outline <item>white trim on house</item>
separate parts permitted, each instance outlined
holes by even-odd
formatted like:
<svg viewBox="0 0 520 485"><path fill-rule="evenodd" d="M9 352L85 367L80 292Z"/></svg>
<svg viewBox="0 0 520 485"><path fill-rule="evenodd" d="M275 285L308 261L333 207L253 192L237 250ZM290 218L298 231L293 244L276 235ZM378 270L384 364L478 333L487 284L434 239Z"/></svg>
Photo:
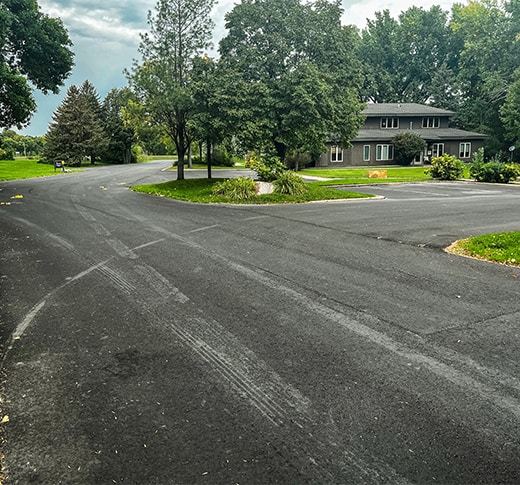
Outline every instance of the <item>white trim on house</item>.
<svg viewBox="0 0 520 485"><path fill-rule="evenodd" d="M464 158L468 159L471 158L471 143L469 142L463 142L459 144L459 158Z"/></svg>
<svg viewBox="0 0 520 485"><path fill-rule="evenodd" d="M343 149L339 146L335 145L331 147L330 154L330 159L331 163L342 163L343 161Z"/></svg>
<svg viewBox="0 0 520 485"><path fill-rule="evenodd" d="M376 147L376 160L379 161L390 161L394 159L394 148L393 144L377 144Z"/></svg>

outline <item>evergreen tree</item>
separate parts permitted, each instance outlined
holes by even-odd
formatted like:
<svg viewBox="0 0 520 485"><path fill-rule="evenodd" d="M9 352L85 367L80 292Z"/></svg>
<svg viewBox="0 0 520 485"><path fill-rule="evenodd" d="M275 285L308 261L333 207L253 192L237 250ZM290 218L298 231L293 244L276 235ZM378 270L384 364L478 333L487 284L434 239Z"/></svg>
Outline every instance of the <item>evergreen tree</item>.
<svg viewBox="0 0 520 485"><path fill-rule="evenodd" d="M89 145L89 151L88 155L92 164L99 160L105 151L108 144L108 140L103 121L101 101L96 89L90 81L85 80L80 88L80 92L85 108L85 120L89 134L89 140L84 143Z"/></svg>
<svg viewBox="0 0 520 485"><path fill-rule="evenodd" d="M136 140L135 132L131 125L125 122L123 116L123 110L128 106L128 102L135 97L129 88L118 89L114 88L107 95L103 101L102 106L102 115L105 132L108 138L108 142L103 156L103 160L109 163L128 163L136 161L132 154L132 146Z"/></svg>
<svg viewBox="0 0 520 485"><path fill-rule="evenodd" d="M46 136L46 144L43 157L46 161L51 162L56 159L63 159L68 165L79 166L85 158L92 157L90 163L94 163L97 154L101 153L101 148L105 146L106 140L100 115L99 106L94 100L97 96L93 87L89 82L85 82L80 89L74 85L69 88L65 98L54 114Z"/></svg>

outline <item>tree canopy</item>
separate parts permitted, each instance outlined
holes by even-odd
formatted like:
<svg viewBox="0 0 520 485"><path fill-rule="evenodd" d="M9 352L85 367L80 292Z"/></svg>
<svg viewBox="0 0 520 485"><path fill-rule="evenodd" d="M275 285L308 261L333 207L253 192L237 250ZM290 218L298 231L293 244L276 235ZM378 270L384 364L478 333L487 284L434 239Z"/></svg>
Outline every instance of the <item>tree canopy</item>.
<svg viewBox="0 0 520 485"><path fill-rule="evenodd" d="M36 107L31 85L45 93L51 92L56 93L70 73L73 65L72 44L60 19L51 18L40 11L36 0L0 0L0 127L21 127L27 124Z"/></svg>
<svg viewBox="0 0 520 485"><path fill-rule="evenodd" d="M235 81L222 84L227 102L226 110L237 129L237 135L243 139L246 145L267 148L271 146L282 160L291 151L321 151L329 137L333 136L346 145L356 133L362 121L359 115L362 108L357 93L360 72L354 49L357 38L355 29L341 25L341 2L320 0L313 3L304 3L299 0L243 0L226 17L227 36L220 42L220 64L226 75Z"/></svg>

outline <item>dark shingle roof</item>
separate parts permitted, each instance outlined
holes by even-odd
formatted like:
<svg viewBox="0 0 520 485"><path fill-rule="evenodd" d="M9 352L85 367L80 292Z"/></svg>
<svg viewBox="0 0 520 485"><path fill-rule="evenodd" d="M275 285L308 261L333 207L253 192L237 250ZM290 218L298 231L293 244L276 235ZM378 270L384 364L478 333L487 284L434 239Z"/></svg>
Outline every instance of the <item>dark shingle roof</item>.
<svg viewBox="0 0 520 485"><path fill-rule="evenodd" d="M414 103L373 103L365 105L366 107L361 113L367 117L378 116L453 116L454 112L448 110L431 107L431 106Z"/></svg>
<svg viewBox="0 0 520 485"><path fill-rule="evenodd" d="M455 128L438 128L434 129L417 129L411 130L422 138L427 141L457 140L482 139L486 137L486 135L474 132L467 131ZM361 129L356 137L351 141L390 141L397 133L410 130L376 129Z"/></svg>

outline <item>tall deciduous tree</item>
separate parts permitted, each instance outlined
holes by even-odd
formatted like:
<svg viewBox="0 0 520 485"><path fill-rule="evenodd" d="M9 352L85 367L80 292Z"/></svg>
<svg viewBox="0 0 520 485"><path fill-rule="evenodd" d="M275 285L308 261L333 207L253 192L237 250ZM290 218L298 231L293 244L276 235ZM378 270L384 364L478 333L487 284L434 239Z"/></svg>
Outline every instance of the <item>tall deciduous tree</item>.
<svg viewBox="0 0 520 485"><path fill-rule="evenodd" d="M190 132L193 139L206 146L206 159L208 170L208 178L212 178L212 150L213 146L222 140L226 131L225 118L220 111L221 107L220 99L219 95L220 91L219 80L217 76L217 63L212 59L207 56L198 58L194 58L190 75L191 84L190 88L194 101L194 112L190 122Z"/></svg>
<svg viewBox="0 0 520 485"><path fill-rule="evenodd" d="M36 0L0 0L0 127L16 126L20 128L27 124L36 107L30 83L44 93L51 92L56 93L70 73L73 65L73 54L70 48L72 44L61 21L41 13Z"/></svg>
<svg viewBox="0 0 520 485"><path fill-rule="evenodd" d="M460 106L458 110L457 123L464 128L485 133L489 135L486 141L486 152L489 156L504 149L504 128L500 120L500 107L504 102L508 88L511 83L513 71L520 63L517 49L515 54L516 34L518 30L518 17L505 10L504 2L493 0L474 0L465 5L455 4L452 10L451 26L453 33L454 44L458 52L458 74L457 79L460 92ZM512 6L517 0L508 3Z"/></svg>
<svg viewBox="0 0 520 485"><path fill-rule="evenodd" d="M192 60L202 54L205 49L209 48L213 25L210 15L215 0L158 0L155 13L149 12L148 19L150 32L142 36L139 50L143 59L141 64L135 63L129 77L133 88L156 123L164 127L176 146L178 157L178 179L184 179L184 161L191 142L188 130L188 123L194 109L193 99L189 88L190 80L189 74Z"/></svg>
<svg viewBox="0 0 520 485"><path fill-rule="evenodd" d="M332 136L345 146L356 133L361 123L360 113L362 106L358 99L359 69L354 53L357 34L353 28L341 26L341 2L320 0L310 4L295 0L243 0L226 17L227 36L220 43L220 66L224 76L234 82L221 83L224 88L223 98L227 101L225 111L233 121L245 145L254 148L273 147L282 161L290 151L314 151L323 149L325 142Z"/></svg>
<svg viewBox="0 0 520 485"><path fill-rule="evenodd" d="M397 20L391 17L389 11L376 12L374 20L370 20L362 33L358 53L363 62L366 79L362 95L366 101L379 102L412 102L423 103L427 101L440 102L441 93L449 91L449 87L453 87L453 69L455 60L450 44L451 34L448 22L448 12L443 11L440 7L435 6L428 10L416 7L412 7L402 13ZM432 101L432 94L436 95ZM436 75L442 72L442 76Z"/></svg>
<svg viewBox="0 0 520 485"><path fill-rule="evenodd" d="M44 159L51 161L58 158L63 159L70 165L80 165L85 158L95 156L101 147L105 146L106 140L101 118L93 100L97 95L91 84L87 81L79 88L73 85L68 89L66 97L57 109L53 116L53 120L46 135L46 145L44 151Z"/></svg>

